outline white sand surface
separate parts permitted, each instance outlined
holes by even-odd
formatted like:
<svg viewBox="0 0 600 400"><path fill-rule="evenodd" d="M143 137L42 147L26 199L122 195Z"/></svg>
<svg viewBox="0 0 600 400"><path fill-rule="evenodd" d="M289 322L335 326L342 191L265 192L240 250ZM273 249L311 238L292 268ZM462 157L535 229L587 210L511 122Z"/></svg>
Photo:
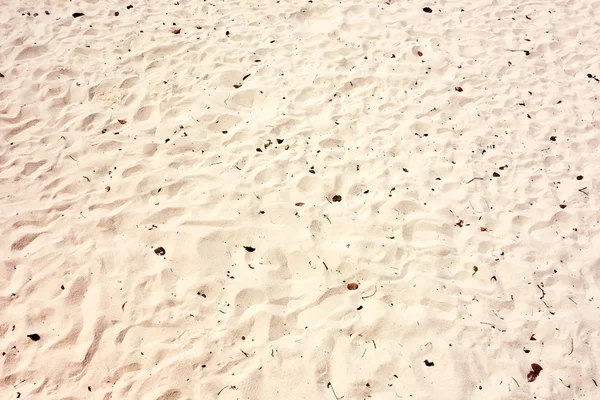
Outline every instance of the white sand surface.
<svg viewBox="0 0 600 400"><path fill-rule="evenodd" d="M0 398L5 399L436 399L600 399L600 177L600 1L284 1L106 1L0 1L0 297ZM544 368L532 383L527 378L533 362Z"/></svg>

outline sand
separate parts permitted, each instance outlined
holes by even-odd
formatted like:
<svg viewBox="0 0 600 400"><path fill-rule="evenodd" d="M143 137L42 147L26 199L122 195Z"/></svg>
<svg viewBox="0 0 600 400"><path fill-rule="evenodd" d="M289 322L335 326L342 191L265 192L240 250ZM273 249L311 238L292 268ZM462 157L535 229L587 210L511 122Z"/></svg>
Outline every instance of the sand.
<svg viewBox="0 0 600 400"><path fill-rule="evenodd" d="M133 1L43 1L0 2L0 220L2 268L0 278L0 391L5 399L588 399L600 398L600 234L599 187L600 0L521 3L513 0L472 2L358 1ZM533 362L544 369L528 381Z"/></svg>

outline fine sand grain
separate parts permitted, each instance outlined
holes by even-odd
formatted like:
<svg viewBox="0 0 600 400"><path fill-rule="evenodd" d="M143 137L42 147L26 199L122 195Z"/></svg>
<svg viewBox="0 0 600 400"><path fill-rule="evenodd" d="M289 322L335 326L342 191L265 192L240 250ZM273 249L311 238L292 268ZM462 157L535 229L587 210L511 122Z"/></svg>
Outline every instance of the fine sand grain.
<svg viewBox="0 0 600 400"><path fill-rule="evenodd" d="M259 399L600 399L600 177L600 1L332 1L185 1L66 1L0 0L0 394L1 399Z"/></svg>

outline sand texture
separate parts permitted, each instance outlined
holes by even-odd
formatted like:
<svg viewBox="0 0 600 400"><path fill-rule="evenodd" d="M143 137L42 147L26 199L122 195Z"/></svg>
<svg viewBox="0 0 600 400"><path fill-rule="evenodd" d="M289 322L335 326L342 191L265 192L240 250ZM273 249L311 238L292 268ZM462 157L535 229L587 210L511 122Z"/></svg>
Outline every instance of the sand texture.
<svg viewBox="0 0 600 400"><path fill-rule="evenodd" d="M600 1L346 1L202 0L106 1L0 1L0 398L9 399L291 400L296 399L600 399L600 120Z"/></svg>

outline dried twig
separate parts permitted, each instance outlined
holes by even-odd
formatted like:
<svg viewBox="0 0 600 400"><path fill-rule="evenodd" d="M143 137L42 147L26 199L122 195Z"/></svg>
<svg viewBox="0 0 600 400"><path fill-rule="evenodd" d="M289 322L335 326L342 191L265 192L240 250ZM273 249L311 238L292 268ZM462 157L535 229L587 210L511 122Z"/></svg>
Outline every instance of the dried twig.
<svg viewBox="0 0 600 400"><path fill-rule="evenodd" d="M560 378L559 379L564 386L568 388L572 388L571 387L570 383L569 385L565 384L563 380Z"/></svg>
<svg viewBox="0 0 600 400"><path fill-rule="evenodd" d="M542 301L549 310L549 307L547 303L543 300ZM549 312L553 315L555 314L551 311Z"/></svg>
<svg viewBox="0 0 600 400"><path fill-rule="evenodd" d="M343 399L345 396L338 397L334 390L333 386L332 386L331 382L328 382L327 387L327 388L331 388L332 391L336 399L337 400Z"/></svg>
<svg viewBox="0 0 600 400"><path fill-rule="evenodd" d="M482 213L478 211L474 209L474 208L470 200L469 199L469 203L474 212L480 213Z"/></svg>
<svg viewBox="0 0 600 400"><path fill-rule="evenodd" d="M529 55L530 53L531 52L527 50L513 49L506 49L506 51L515 52L523 52L526 54L524 55Z"/></svg>
<svg viewBox="0 0 600 400"><path fill-rule="evenodd" d="M545 294L544 290L539 286L541 285L537 285L537 286L542 292L542 296L540 298L541 301L545 296Z"/></svg>
<svg viewBox="0 0 600 400"><path fill-rule="evenodd" d="M470 180L467 182L466 183L466 184L470 183L475 180L482 180L485 178L479 177L474 177L474 178Z"/></svg>
<svg viewBox="0 0 600 400"><path fill-rule="evenodd" d="M217 394L219 396L222 391L227 388L229 387L227 386L223 387Z"/></svg>
<svg viewBox="0 0 600 400"><path fill-rule="evenodd" d="M574 351L574 341L572 337L571 341L572 343L572 348L570 353L567 355L571 355Z"/></svg>
<svg viewBox="0 0 600 400"><path fill-rule="evenodd" d="M377 288L375 285L375 291L373 294L366 296L362 297L360 297L364 300L373 296L377 293Z"/></svg>

